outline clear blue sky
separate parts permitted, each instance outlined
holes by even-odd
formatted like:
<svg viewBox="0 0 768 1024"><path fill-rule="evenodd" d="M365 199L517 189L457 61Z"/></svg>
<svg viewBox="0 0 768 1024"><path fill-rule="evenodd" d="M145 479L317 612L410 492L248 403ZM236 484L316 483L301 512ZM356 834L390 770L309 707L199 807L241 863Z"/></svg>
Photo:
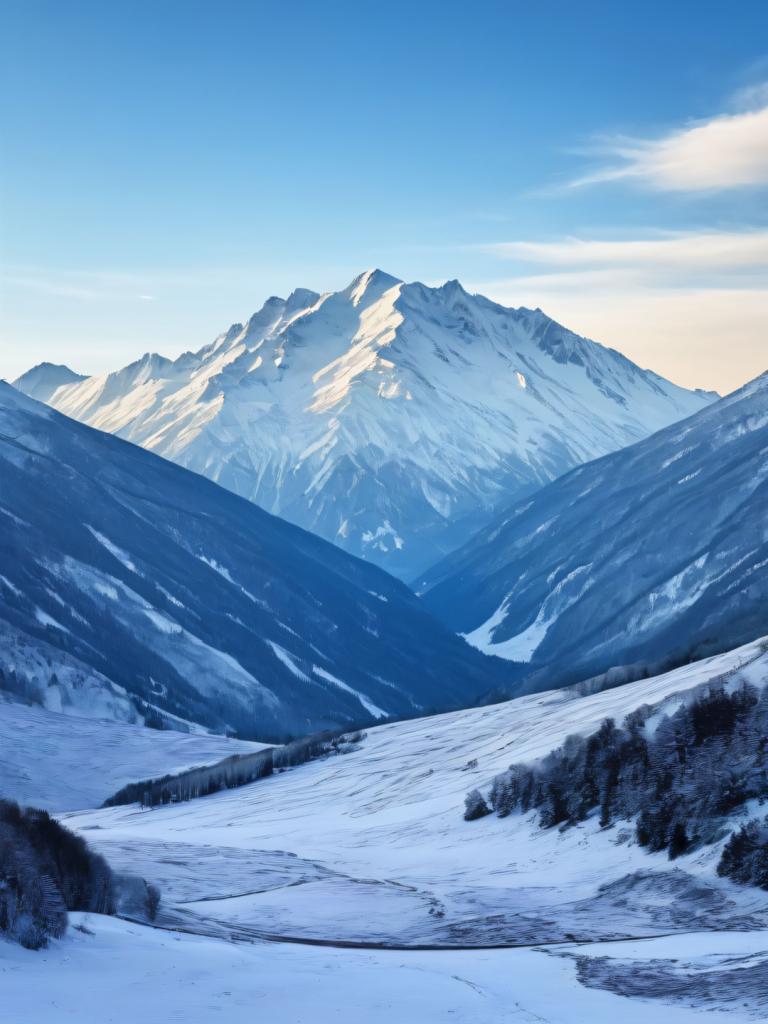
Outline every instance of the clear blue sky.
<svg viewBox="0 0 768 1024"><path fill-rule="evenodd" d="M768 10L766 2L524 3L294 3L5 0L0 18L2 168L0 264L3 270L0 375L12 376L44 357L90 373L116 367L150 349L170 354L203 345L232 321L245 318L269 295L296 287L339 288L367 265L430 282L455 277L510 304L540 305L563 321L686 383L729 389L760 369L768 301Z"/></svg>

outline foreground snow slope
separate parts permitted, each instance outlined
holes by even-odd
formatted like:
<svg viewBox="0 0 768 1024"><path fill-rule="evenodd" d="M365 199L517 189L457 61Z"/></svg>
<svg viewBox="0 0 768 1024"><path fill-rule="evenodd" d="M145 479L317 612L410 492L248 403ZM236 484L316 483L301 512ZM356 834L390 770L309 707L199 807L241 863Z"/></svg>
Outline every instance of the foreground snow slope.
<svg viewBox="0 0 768 1024"><path fill-rule="evenodd" d="M635 445L577 469L509 509L499 521L421 579L419 589L428 608L482 650L518 663L513 669L531 690L572 682L620 665L660 666L730 648L768 630L768 372L705 410Z"/></svg>
<svg viewBox="0 0 768 1024"><path fill-rule="evenodd" d="M97 806L128 782L175 772L202 764L208 764L237 753L247 753L259 749L264 745L196 732L159 731L113 721L70 716L13 702L0 702L0 796L11 796L19 802L53 811L64 811Z"/></svg>
<svg viewBox="0 0 768 1024"><path fill-rule="evenodd" d="M768 645L764 641L656 678L585 697L577 689L530 696L496 706L372 728L356 752L301 766L243 788L184 804L144 812L133 806L63 816L118 868L137 872L162 884L164 898L156 928L95 916L74 915L69 936L37 954L0 942L3 1011L26 1024L97 1024L249 1022L264 1016L295 1024L359 1023L570 1024L646 1024L651 1014L666 1024L739 1024L764 1020L768 949L768 894L727 884L713 875L714 849L676 860L642 852L621 828L599 830L593 820L564 832L540 830L530 816L462 822L462 798L468 787L483 785L510 761L540 757L574 731L590 732L607 714L620 718L643 702L669 710L711 681L768 683ZM41 750L43 768L63 769L53 746ZM94 736L95 770L109 749Z"/></svg>
<svg viewBox="0 0 768 1024"><path fill-rule="evenodd" d="M705 406L714 396L682 389L609 349L571 333L538 310L510 309L464 291L456 280L437 288L402 282L380 271L367 271L339 292L322 295L300 288L287 299L272 298L245 324L236 324L208 346L172 361L154 353L118 371L81 380L68 379L61 367L38 366L16 382L17 386L81 421L119 435L209 477L266 508L409 580L488 522L496 509L578 464L624 446Z"/></svg>
<svg viewBox="0 0 768 1024"><path fill-rule="evenodd" d="M299 945L236 944L189 935L174 935L109 918L73 915L86 932L74 930L47 951L34 953L0 941L3 1011L8 1020L34 1024L170 1024L208 1024L219 1019L227 1024L252 1024L256 1020L274 1019L289 1024L424 1024L615 1024L645 1024L660 1008L579 984L573 946L550 950L494 950L471 954L463 952L399 952L319 949ZM766 959L762 933L746 933L725 939L705 934L684 939L693 964L680 963L681 939L611 945L609 959L620 967L633 958L695 972L701 988L711 980L722 987L724 975L739 991L738 1003L705 1014L684 1005L662 1005L664 1024L723 1024L760 1019L749 977ZM600 956L606 947L578 947L579 956Z"/></svg>
<svg viewBox="0 0 768 1024"><path fill-rule="evenodd" d="M540 757L572 733L593 731L606 716L621 717L643 703L669 708L700 684L725 676L762 685L768 680L768 655L759 643L650 680L582 698L575 691L556 691L489 707L370 729L358 751L309 764L237 790L150 811L131 806L68 816L67 823L81 830L118 867L132 866L163 886L169 921L219 933L222 922L246 936L277 935L341 941L452 945L561 941L569 935L587 939L650 934L695 928L768 925L768 894L736 888L713 877L718 851L712 847L675 861L674 872L665 855L649 855L631 841L631 829L599 829L594 819L564 832L538 830L530 816L462 822L463 798L468 789L483 784L511 762Z"/></svg>
<svg viewBox="0 0 768 1024"><path fill-rule="evenodd" d="M265 740L470 704L508 671L504 662L484 657L433 619L409 590L386 573L277 518L205 479L138 447L69 419L0 381L0 688L43 703L52 710L131 721L163 719L181 727L184 720Z"/></svg>

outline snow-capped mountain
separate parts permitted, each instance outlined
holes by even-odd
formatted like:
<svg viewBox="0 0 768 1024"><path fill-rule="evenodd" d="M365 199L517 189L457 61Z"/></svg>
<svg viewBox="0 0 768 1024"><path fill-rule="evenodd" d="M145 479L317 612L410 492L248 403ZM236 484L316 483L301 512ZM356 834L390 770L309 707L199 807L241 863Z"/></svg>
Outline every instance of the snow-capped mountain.
<svg viewBox="0 0 768 1024"><path fill-rule="evenodd" d="M14 386L30 397L42 402L48 402L58 388L80 382L87 379L84 375L79 374L64 365L43 362L29 370L14 382Z"/></svg>
<svg viewBox="0 0 768 1024"><path fill-rule="evenodd" d="M377 270L363 273L342 291L322 295L300 288L286 299L272 298L245 325L236 324L207 347L172 360L151 354L117 372L70 382L38 367L15 383L70 416L134 442L202 474L267 509L409 580L485 526L501 507L579 464L636 441L710 403L712 394L683 390L610 349L571 333L538 310L510 309L465 291L456 280L437 288L408 284Z"/></svg>
<svg viewBox="0 0 768 1024"><path fill-rule="evenodd" d="M138 447L69 419L0 381L0 688L59 710L94 717L201 724L217 731L236 730L247 736L266 739L471 703L509 668L502 662L484 657L436 622L402 582L208 481Z"/></svg>
<svg viewBox="0 0 768 1024"><path fill-rule="evenodd" d="M580 467L507 510L503 517L422 578L419 587L428 608L478 648L518 663L526 688L549 688L623 665L657 666L726 649L768 632L768 372L719 402L635 445Z"/></svg>

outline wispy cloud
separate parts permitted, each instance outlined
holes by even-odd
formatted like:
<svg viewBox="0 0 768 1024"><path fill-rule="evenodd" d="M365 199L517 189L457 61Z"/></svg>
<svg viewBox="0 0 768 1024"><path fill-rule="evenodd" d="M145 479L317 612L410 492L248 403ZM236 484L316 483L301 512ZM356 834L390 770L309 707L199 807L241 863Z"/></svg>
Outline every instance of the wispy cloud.
<svg viewBox="0 0 768 1024"><path fill-rule="evenodd" d="M489 252L504 258L542 265L573 268L606 268L613 272L619 268L650 271L657 273L710 270L737 271L768 267L768 230L743 231L705 231L665 232L638 239L590 239L570 237L553 241L517 241L497 243L483 247Z"/></svg>
<svg viewBox="0 0 768 1024"><path fill-rule="evenodd" d="M618 181L634 182L654 190L674 192L704 192L768 184L768 86L760 84L742 89L736 99L738 106L745 109L692 124L655 139L616 138L603 141L593 152L607 160L605 164L571 181L569 187L576 188Z"/></svg>
<svg viewBox="0 0 768 1024"><path fill-rule="evenodd" d="M30 292L55 298L71 299L88 303L100 300L109 300L119 297L145 301L154 299L153 295L139 290L146 280L139 275L119 272L54 270L28 268L5 268L0 271L0 287L7 291Z"/></svg>
<svg viewBox="0 0 768 1024"><path fill-rule="evenodd" d="M759 110L768 107L768 81L758 81L741 87L732 95L729 105L734 112L742 113Z"/></svg>

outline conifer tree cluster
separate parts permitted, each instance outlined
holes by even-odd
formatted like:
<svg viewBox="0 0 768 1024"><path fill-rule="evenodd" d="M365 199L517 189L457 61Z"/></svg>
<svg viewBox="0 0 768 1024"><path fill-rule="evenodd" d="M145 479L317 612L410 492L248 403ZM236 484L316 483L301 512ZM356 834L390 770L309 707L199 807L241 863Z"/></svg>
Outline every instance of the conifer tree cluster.
<svg viewBox="0 0 768 1024"><path fill-rule="evenodd" d="M249 754L232 755L212 765L196 767L179 773L128 784L104 802L104 806L117 806L137 802L146 808L186 801L211 795L222 790L240 787L286 769L329 755L350 752L366 737L364 732L343 733L325 732L298 739L279 747L272 747Z"/></svg>
<svg viewBox="0 0 768 1024"><path fill-rule="evenodd" d="M29 948L36 949L46 945L48 938L61 936L66 929L68 909L110 914L115 912L115 887L112 872L104 859L90 850L84 840L62 826L42 810L20 807L12 801L0 800L0 932Z"/></svg>
<svg viewBox="0 0 768 1024"><path fill-rule="evenodd" d="M762 802L768 795L768 687L760 693L748 683L733 687L723 682L711 686L670 714L661 716L646 705L629 715L620 727L609 718L591 736L570 735L561 746L533 765L515 764L494 779L487 799L476 790L467 797L465 816L470 821L493 811L502 817L516 811L536 810L541 828L573 825L597 814L602 828L621 820L635 820L637 841L650 851L666 850L671 860L700 845L723 838L727 816L755 798ZM768 887L768 818L764 823L752 822L731 838L724 851L719 873L735 879Z"/></svg>
<svg viewBox="0 0 768 1024"><path fill-rule="evenodd" d="M739 883L755 885L768 890L768 816L762 820L752 819L732 834L724 848L718 868L718 874Z"/></svg>
<svg viewBox="0 0 768 1024"><path fill-rule="evenodd" d="M67 829L43 810L19 807L15 802L0 799L0 934L30 949L44 948L50 938L59 938L66 930L69 911L125 916L133 920L150 921L156 917L160 901L160 891L141 877L114 873L104 859L90 848L83 838Z"/></svg>

